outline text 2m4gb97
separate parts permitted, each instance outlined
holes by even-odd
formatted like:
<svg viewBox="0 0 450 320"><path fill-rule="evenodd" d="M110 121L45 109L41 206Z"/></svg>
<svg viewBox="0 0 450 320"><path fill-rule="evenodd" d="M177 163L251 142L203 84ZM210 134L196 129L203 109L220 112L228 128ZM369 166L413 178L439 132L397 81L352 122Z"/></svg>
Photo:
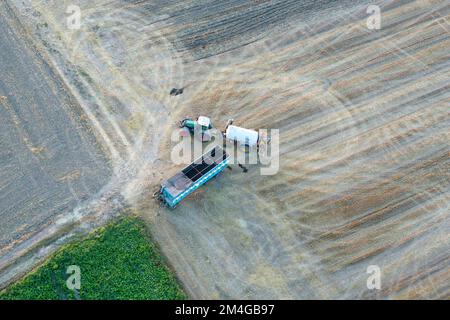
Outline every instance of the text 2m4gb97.
<svg viewBox="0 0 450 320"><path fill-rule="evenodd" d="M250 304L248 305L220 305L219 312L220 315L264 315L268 314L268 315L272 314L274 307L274 305L264 305Z"/></svg>

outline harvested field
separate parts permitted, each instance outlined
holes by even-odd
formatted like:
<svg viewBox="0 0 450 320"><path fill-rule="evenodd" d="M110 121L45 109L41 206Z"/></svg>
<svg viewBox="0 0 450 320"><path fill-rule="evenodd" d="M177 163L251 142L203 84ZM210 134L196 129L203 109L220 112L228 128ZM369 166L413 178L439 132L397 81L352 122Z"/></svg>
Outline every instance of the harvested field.
<svg viewBox="0 0 450 320"><path fill-rule="evenodd" d="M92 198L109 179L111 171L107 164L107 159L94 137L79 105L52 68L34 46L27 33L17 21L13 13L5 3L1 1L0 6L0 271L11 259L16 258L15 251L27 241L29 246L34 246L33 237L40 231L54 224L59 217L67 219L70 212Z"/></svg>
<svg viewBox="0 0 450 320"><path fill-rule="evenodd" d="M68 30L66 10L71 1L52 0L20 1L10 0L21 13L34 18L26 23L48 52L52 62L82 103L83 110L112 159L116 180L114 187L146 220L189 295L195 298L449 298L449 199L450 5L445 1L154 1L79 1L82 17L81 30ZM176 122L185 116L208 115L220 129L230 117L238 124L250 128L274 128L280 130L280 171L274 176L262 176L257 166L244 173L236 166L211 182L173 211L159 207L151 197L159 182L179 169L170 160L171 145L170 137ZM367 269L370 265L378 265L382 272L382 290L367 290ZM378 4L381 9L381 30L371 30L366 26L368 4ZM182 95L171 97L168 92L173 88L185 88Z"/></svg>

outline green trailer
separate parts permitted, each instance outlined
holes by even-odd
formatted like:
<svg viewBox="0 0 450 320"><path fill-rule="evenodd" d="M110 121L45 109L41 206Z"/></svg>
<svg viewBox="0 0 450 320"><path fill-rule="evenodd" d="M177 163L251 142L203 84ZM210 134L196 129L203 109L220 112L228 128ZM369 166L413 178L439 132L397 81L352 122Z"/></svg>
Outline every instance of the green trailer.
<svg viewBox="0 0 450 320"><path fill-rule="evenodd" d="M159 195L160 200L168 206L168 207L173 208L182 200L205 183L210 180L226 168L229 162L229 157L223 149L219 146L215 146L201 157L185 168L161 184Z"/></svg>

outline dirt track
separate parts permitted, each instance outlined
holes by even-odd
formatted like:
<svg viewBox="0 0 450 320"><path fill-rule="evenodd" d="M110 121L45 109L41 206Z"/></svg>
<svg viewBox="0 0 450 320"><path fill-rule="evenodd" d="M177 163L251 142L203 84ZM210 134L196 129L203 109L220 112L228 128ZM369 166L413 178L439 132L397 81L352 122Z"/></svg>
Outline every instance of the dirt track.
<svg viewBox="0 0 450 320"><path fill-rule="evenodd" d="M80 1L83 17L82 30L67 31L65 10L70 1L33 1L33 7L17 7L25 14L40 13L29 25L51 50L52 60L82 102L84 111L112 156L116 174L127 173L116 187L149 223L164 252L192 297L207 298L449 298L449 292L449 146L449 88L450 6L444 1L378 1L382 11L382 30L369 30L366 26L368 1L278 1L254 3L250 1L200 1L209 7L189 2L111 1ZM219 127L229 118L248 128L280 128L280 172L274 176L262 176L255 166L245 175L236 167L220 176L174 211L159 208L149 196L160 180L177 170L170 162L170 136L176 121L184 115L208 114ZM382 291L368 291L366 287L366 267L375 264L382 269ZM168 94L172 87L186 87L184 95L171 98Z"/></svg>

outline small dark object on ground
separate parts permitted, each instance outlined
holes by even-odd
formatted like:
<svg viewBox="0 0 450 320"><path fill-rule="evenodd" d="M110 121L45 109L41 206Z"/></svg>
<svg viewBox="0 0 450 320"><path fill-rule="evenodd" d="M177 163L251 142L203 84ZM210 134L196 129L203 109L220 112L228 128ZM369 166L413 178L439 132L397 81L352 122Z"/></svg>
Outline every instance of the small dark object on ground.
<svg viewBox="0 0 450 320"><path fill-rule="evenodd" d="M246 167L241 164L238 164L239 167L242 168L244 173L246 173L248 170Z"/></svg>
<svg viewBox="0 0 450 320"><path fill-rule="evenodd" d="M184 90L184 88L179 89L175 88L174 88L170 91L170 95L172 96L176 96L182 94Z"/></svg>

